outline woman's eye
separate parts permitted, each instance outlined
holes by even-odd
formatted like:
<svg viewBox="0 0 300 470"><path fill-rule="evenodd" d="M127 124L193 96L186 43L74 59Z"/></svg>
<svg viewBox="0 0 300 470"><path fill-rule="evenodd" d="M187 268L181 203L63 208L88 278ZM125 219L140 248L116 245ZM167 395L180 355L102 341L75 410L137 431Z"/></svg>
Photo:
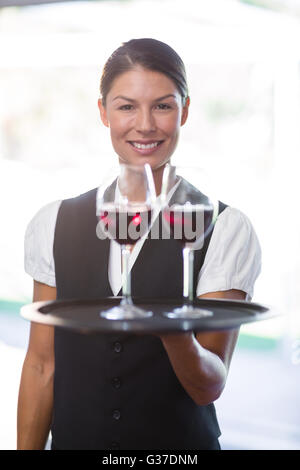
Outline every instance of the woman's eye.
<svg viewBox="0 0 300 470"><path fill-rule="evenodd" d="M157 108L161 110L166 110L171 109L171 106L168 104L165 103L161 103L157 105Z"/></svg>
<svg viewBox="0 0 300 470"><path fill-rule="evenodd" d="M125 104L127 105L123 105L119 107L120 110L124 110L127 111L131 110L133 106L129 104Z"/></svg>

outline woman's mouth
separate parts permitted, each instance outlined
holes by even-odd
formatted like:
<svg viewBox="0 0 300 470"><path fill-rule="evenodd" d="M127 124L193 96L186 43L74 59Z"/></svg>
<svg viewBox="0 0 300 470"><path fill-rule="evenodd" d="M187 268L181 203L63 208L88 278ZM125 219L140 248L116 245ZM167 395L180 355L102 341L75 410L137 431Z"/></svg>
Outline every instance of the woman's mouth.
<svg viewBox="0 0 300 470"><path fill-rule="evenodd" d="M130 145L134 148L135 151L144 155L147 154L152 153L152 151L156 150L156 148L160 146L163 142L163 140L159 140L161 141L147 141L143 142L139 141L128 141Z"/></svg>

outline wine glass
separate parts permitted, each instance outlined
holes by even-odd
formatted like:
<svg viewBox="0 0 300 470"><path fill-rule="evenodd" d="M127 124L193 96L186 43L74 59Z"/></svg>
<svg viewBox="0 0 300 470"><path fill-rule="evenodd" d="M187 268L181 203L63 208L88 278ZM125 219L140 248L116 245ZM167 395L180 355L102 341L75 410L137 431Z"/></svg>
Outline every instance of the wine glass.
<svg viewBox="0 0 300 470"><path fill-rule="evenodd" d="M202 192L202 188L207 186L207 178L204 177L204 171L197 167L181 167L168 164L164 169L161 192L162 216L163 223L173 239L175 239L182 245L183 265L183 305L170 312L165 312L165 315L170 318L199 318L212 315L211 311L194 305L194 251L202 248L206 238L211 232L213 228L217 217L218 203ZM177 184L177 189L169 200L168 195L173 186Z"/></svg>
<svg viewBox="0 0 300 470"><path fill-rule="evenodd" d="M97 237L103 239L108 237L121 245L122 267L122 291L123 297L120 304L105 311L101 312L101 316L108 319L122 320L124 319L147 318L153 314L134 305L131 295L131 277L129 267L130 252L134 244L148 231L152 221L153 209L155 205L156 198L156 194L152 171L149 164L136 166L127 164L121 164L104 181L97 190L96 207L96 213L99 220L97 227Z"/></svg>

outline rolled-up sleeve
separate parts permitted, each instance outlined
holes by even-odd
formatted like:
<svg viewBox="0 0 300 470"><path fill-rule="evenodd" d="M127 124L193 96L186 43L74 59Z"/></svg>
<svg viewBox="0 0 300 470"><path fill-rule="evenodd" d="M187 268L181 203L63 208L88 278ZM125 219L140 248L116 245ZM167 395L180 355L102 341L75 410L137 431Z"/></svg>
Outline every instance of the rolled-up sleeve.
<svg viewBox="0 0 300 470"><path fill-rule="evenodd" d="M246 300L250 301L253 296L255 282L261 271L261 249L259 241L255 231L248 217L236 208L227 207L220 215L217 220L205 258L204 262L199 274L197 289L197 297L205 293L236 289L244 291L247 295Z"/></svg>
<svg viewBox="0 0 300 470"><path fill-rule="evenodd" d="M56 287L55 274L55 270L53 254L53 250L54 236L57 214L61 201L54 201L40 209L29 223L25 232L24 247L24 264L25 272L31 276L35 280L53 287Z"/></svg>

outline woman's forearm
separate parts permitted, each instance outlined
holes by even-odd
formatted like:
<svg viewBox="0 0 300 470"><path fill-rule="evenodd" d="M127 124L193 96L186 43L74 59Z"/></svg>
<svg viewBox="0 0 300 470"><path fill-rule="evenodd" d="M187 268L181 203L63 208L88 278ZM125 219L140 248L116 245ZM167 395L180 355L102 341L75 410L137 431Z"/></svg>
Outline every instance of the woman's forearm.
<svg viewBox="0 0 300 470"><path fill-rule="evenodd" d="M23 368L19 393L18 405L17 428L17 450L37 450L44 449L48 438L52 418L53 398L53 367L48 365L38 364L26 357Z"/></svg>
<svg viewBox="0 0 300 470"><path fill-rule="evenodd" d="M175 373L178 379L187 392L196 403L200 405L205 405L214 401L219 397L226 383L227 371L225 365L219 356L201 346L191 331L190 333L170 334L161 336L161 340L166 350Z"/></svg>

